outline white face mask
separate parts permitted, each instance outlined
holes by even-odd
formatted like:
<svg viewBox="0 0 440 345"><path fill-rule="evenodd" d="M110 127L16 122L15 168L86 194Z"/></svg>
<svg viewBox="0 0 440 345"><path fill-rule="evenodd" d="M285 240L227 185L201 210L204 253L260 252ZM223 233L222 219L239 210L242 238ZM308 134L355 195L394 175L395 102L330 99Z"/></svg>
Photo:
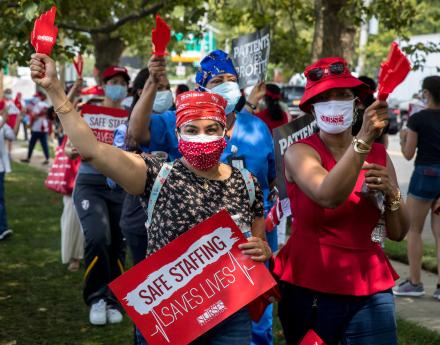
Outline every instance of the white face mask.
<svg viewBox="0 0 440 345"><path fill-rule="evenodd" d="M336 134L341 133L348 129L352 125L353 121L354 104L355 100L342 101L334 100L333 101L321 102L313 104L313 107L318 127L323 131L330 134Z"/></svg>
<svg viewBox="0 0 440 345"><path fill-rule="evenodd" d="M237 82L227 81L211 89L206 88L201 86L200 87L206 91L215 93L223 97L227 102L225 110L225 114L227 115L233 112L241 96L241 92L239 86Z"/></svg>
<svg viewBox="0 0 440 345"><path fill-rule="evenodd" d="M153 112L159 114L164 112L168 110L173 104L173 96L171 91L170 90L167 90L163 91L158 91L156 94L153 106Z"/></svg>
<svg viewBox="0 0 440 345"><path fill-rule="evenodd" d="M207 143L216 141L221 139L225 136L224 135L220 136L214 135L210 135L202 134L194 135L180 134L180 139L187 142L202 143Z"/></svg>

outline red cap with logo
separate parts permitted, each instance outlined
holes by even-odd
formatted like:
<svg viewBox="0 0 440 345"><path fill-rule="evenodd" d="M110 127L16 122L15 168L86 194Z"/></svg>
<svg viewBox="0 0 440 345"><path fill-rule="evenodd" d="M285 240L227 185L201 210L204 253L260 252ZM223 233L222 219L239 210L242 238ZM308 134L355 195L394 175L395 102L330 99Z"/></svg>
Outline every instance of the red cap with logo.
<svg viewBox="0 0 440 345"><path fill-rule="evenodd" d="M103 81L105 82L117 75L120 75L126 80L127 84L129 83L130 79L127 69L125 67L117 66L110 66L103 72L102 77Z"/></svg>
<svg viewBox="0 0 440 345"><path fill-rule="evenodd" d="M176 127L179 128L186 123L191 121L203 119L210 119L219 122L224 128L226 125L226 118L225 109L227 102L223 97L215 93L195 91L189 91L179 94L176 98Z"/></svg>
<svg viewBox="0 0 440 345"><path fill-rule="evenodd" d="M331 57L329 58L323 58L319 60L305 69L304 73L307 79L307 81L304 94L298 107L303 111L309 113L311 109L311 105L314 97L328 90L336 88L351 88L358 97L363 98L368 94L369 87L351 74L346 62L343 58L337 57Z"/></svg>

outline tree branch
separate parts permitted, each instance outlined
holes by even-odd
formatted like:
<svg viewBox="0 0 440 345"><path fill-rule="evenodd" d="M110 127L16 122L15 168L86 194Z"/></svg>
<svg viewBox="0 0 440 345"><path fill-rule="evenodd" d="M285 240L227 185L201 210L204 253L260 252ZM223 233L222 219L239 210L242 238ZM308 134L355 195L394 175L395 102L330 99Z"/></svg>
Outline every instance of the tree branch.
<svg viewBox="0 0 440 345"><path fill-rule="evenodd" d="M108 33L112 32L116 30L120 27L131 21L135 21L143 18L151 14L156 12L163 7L166 0L161 0L160 2L149 7L141 9L138 13L132 13L120 19L114 23L109 23L102 26L94 28L74 25L69 23L59 23L58 26L60 28L66 29L74 31L84 32L92 34L103 33Z"/></svg>

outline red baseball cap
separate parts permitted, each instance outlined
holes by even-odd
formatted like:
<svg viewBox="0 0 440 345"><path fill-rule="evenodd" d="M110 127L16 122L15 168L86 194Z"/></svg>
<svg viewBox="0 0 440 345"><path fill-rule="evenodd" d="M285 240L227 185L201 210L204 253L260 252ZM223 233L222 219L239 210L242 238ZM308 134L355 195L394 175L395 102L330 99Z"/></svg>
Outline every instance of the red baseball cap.
<svg viewBox="0 0 440 345"><path fill-rule="evenodd" d="M103 81L105 82L117 75L120 75L126 80L127 84L129 83L130 79L127 69L125 67L117 66L110 66L103 72L102 77Z"/></svg>
<svg viewBox="0 0 440 345"><path fill-rule="evenodd" d="M307 81L304 94L299 104L299 108L306 113L310 113L312 101L314 97L328 90L336 88L351 88L357 96L362 99L367 95L369 88L370 87L352 75L347 66L347 62L343 58L337 57L331 57L329 58L323 58L311 65L306 67L304 73L307 79ZM320 75L319 79L315 76Z"/></svg>
<svg viewBox="0 0 440 345"><path fill-rule="evenodd" d="M82 89L81 91L81 95L91 95L104 96L105 94L104 89L100 86L96 85L96 86L87 87Z"/></svg>

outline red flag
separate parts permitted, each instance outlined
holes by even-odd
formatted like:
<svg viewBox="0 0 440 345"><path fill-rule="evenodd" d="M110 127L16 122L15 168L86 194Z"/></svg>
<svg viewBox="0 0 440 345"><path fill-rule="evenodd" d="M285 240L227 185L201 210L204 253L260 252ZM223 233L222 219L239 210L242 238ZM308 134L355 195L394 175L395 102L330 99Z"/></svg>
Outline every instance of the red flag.
<svg viewBox="0 0 440 345"><path fill-rule="evenodd" d="M166 48L171 38L170 28L165 21L161 18L158 13L156 16L156 27L152 31L152 41L154 45L154 50L153 54L157 56L166 56Z"/></svg>
<svg viewBox="0 0 440 345"><path fill-rule="evenodd" d="M79 53L75 59L74 57L73 63L78 76L78 77L82 77L83 67L84 62L83 61L82 55Z"/></svg>
<svg viewBox="0 0 440 345"><path fill-rule="evenodd" d="M37 53L42 53L48 55L50 55L54 46L55 45L58 31L58 28L54 24L56 13L56 6L52 6L50 10L44 13L34 22L34 26L33 30L31 34L31 43L35 49Z"/></svg>
<svg viewBox="0 0 440 345"><path fill-rule="evenodd" d="M406 77L411 70L411 66L409 61L406 57L401 51L397 43L393 42L391 46L387 61L383 62L380 70L378 79L379 83L378 92L379 90L378 100L385 101L388 97L388 96Z"/></svg>

